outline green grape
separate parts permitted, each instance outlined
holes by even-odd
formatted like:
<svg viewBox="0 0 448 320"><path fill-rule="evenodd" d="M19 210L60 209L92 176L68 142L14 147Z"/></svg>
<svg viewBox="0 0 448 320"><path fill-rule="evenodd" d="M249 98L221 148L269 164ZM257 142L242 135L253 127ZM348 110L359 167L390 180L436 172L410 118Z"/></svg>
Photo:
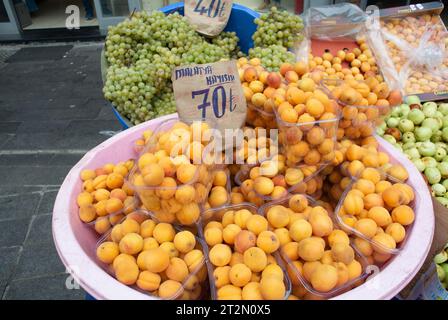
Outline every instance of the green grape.
<svg viewBox="0 0 448 320"><path fill-rule="evenodd" d="M263 67L264 67L269 71L278 71L282 63L287 63L285 62L294 63L295 61L295 55L282 46L278 45L272 45L263 48L261 47L256 47L249 50L249 58L259 58Z"/></svg>
<svg viewBox="0 0 448 320"><path fill-rule="evenodd" d="M190 25L186 18L177 13L166 15L159 11L148 12L136 12L131 17L116 25L109 27L105 43L105 56L109 65L103 90L105 98L113 103L119 112L133 123L137 124L162 115L173 113L176 109L171 80L171 75L174 68L183 64L198 63L208 63L243 56L238 47L239 40L234 32L224 32L215 38L210 40L203 37L196 32L194 27Z"/></svg>
<svg viewBox="0 0 448 320"><path fill-rule="evenodd" d="M303 23L301 18L297 15L292 14L284 10L279 10L275 7L272 7L269 12L261 15L260 18L255 19L255 23L257 24L257 29L253 35L252 39L254 40L254 47L267 47L271 45L278 45L289 49L293 48L295 43L300 43L303 38Z"/></svg>

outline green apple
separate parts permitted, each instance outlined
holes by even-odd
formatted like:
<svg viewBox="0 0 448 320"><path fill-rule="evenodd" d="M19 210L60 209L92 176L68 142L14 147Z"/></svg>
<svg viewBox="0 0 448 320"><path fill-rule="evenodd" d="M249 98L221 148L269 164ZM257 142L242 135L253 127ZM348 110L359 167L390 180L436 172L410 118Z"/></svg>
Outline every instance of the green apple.
<svg viewBox="0 0 448 320"><path fill-rule="evenodd" d="M424 171L426 167L422 159L413 159L412 161L413 163L420 172L423 172Z"/></svg>
<svg viewBox="0 0 448 320"><path fill-rule="evenodd" d="M422 109L426 117L427 117L431 118L436 116L437 108L437 104L434 102L426 102L425 104L424 102Z"/></svg>
<svg viewBox="0 0 448 320"><path fill-rule="evenodd" d="M429 168L427 167L424 172L426 177L428 180L429 184L431 184L432 185L440 182L442 177L440 171L436 168Z"/></svg>
<svg viewBox="0 0 448 320"><path fill-rule="evenodd" d="M439 111L445 116L447 116L448 114L448 103L440 103L438 106L438 111Z"/></svg>
<svg viewBox="0 0 448 320"><path fill-rule="evenodd" d="M434 158L430 157L426 157L422 158L423 163L425 164L426 168L436 168L438 163L437 162Z"/></svg>
<svg viewBox="0 0 448 320"><path fill-rule="evenodd" d="M396 128L398 126L399 122L399 118L397 117L390 117L387 121L387 126L390 128Z"/></svg>
<svg viewBox="0 0 448 320"><path fill-rule="evenodd" d="M418 109L414 109L410 111L407 117L410 121L412 121L415 125L419 125L420 124L424 121L425 117L425 115L422 110Z"/></svg>
<svg viewBox="0 0 448 320"><path fill-rule="evenodd" d="M426 157L431 157L435 155L437 148L436 150L435 144L429 141L427 141L422 143L418 150L421 156Z"/></svg>
<svg viewBox="0 0 448 320"><path fill-rule="evenodd" d="M418 96L412 95L414 96L407 96L405 100L408 105L417 104L421 104L420 98Z"/></svg>
<svg viewBox="0 0 448 320"><path fill-rule="evenodd" d="M434 156L435 160L440 162L440 160L441 162L446 155L447 157L447 151L443 148L436 148L436 152Z"/></svg>
<svg viewBox="0 0 448 320"><path fill-rule="evenodd" d="M438 183L433 185L432 184L431 188L434 196L439 197L444 196L447 191L445 187L442 184Z"/></svg>
<svg viewBox="0 0 448 320"><path fill-rule="evenodd" d="M442 176L443 177L447 177L448 179L448 162L440 162L437 164L437 168L440 172Z"/></svg>
<svg viewBox="0 0 448 320"><path fill-rule="evenodd" d="M431 137L433 132L432 132L431 128L425 127L419 127L415 129L414 133L417 140L418 141L428 141Z"/></svg>
<svg viewBox="0 0 448 320"><path fill-rule="evenodd" d="M402 141L405 143L411 143L409 142L415 143L416 141L416 140L415 136L413 132L407 132L402 135Z"/></svg>

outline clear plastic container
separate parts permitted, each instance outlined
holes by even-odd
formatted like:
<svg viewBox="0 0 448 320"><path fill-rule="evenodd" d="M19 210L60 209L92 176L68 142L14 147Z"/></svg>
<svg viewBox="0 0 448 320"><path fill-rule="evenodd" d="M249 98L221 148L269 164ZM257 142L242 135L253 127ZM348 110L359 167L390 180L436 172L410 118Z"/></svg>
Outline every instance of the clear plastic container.
<svg viewBox="0 0 448 320"><path fill-rule="evenodd" d="M276 119L279 131L279 145L280 153L286 157L288 167L315 166L328 164L333 160L336 147L336 141L338 125L340 116L336 115L328 120L322 120L299 123L293 123L282 120L277 108L275 110Z"/></svg>
<svg viewBox="0 0 448 320"><path fill-rule="evenodd" d="M204 147L202 143L203 133L202 124L194 129L199 136L195 137L191 130L196 124L189 126L173 118L160 124L149 139L144 150L141 154L134 169L129 174L129 182L142 202L145 209L151 212L157 220L170 223L174 223L186 226L195 224L200 215L201 206L205 203L212 185L215 170L218 166L214 163L210 164L202 163L196 156L202 157ZM197 139L191 141L192 137Z"/></svg>
<svg viewBox="0 0 448 320"><path fill-rule="evenodd" d="M210 209L203 212L201 221L198 225L199 235L207 243L208 236L205 233L207 226L210 222L216 222L223 223L223 218L227 226L231 224L241 231L247 230L247 226L242 228L235 223L243 223L244 216L242 213L237 218L239 222L235 221L235 217L234 214L238 214L238 211L242 212L243 210L250 212L250 216L258 215L258 207L250 203L242 203L235 205L230 205L223 207L214 209ZM267 261L267 266L272 263L277 264L282 269L283 275L283 281L285 289L285 293L283 299L287 299L289 297L291 290L291 282L284 264L277 250L266 256L271 256ZM219 288L216 282L220 279L215 279L214 270L215 272L215 267L211 261L210 256L210 246L206 244L205 251L207 264L211 286L211 296L213 300L218 300L218 290L226 284L221 285ZM215 243L214 245L221 243L227 244L231 249L232 255L236 255L235 244L228 244L225 239L220 242ZM258 282L264 269L256 273L258 278ZM252 278L252 276L250 282L256 281ZM232 222L229 220L231 215ZM254 239L254 244L257 242ZM275 260L270 262L270 259Z"/></svg>
<svg viewBox="0 0 448 320"><path fill-rule="evenodd" d="M178 299L185 300L196 300L204 298L208 293L209 288L207 279L208 275L205 263L205 254L204 249L206 246L202 239L195 237L195 246L184 253L178 251L173 243L173 240L160 243L153 236L150 230L151 236L140 228L139 234L144 240L143 248L134 254L127 253L127 257L131 258L133 256L138 267L138 281L133 281L125 277L131 275L131 268L124 274L122 283L130 286L134 289L149 295L155 296L159 299L170 300ZM177 258L181 259L184 263L177 260L177 271L174 263L169 276L166 274L170 267L159 273L153 272L146 274L146 280L142 274L146 269L146 266L142 268L141 265L145 265L144 256L139 257L142 253L161 246L165 246L161 249L169 252L169 259ZM112 242L118 245L123 237L122 231L113 229L113 230L102 236L99 240L95 248L95 255L100 266L115 279L119 276L115 271L114 263L119 264L121 263L116 261L117 257L110 263L104 260L100 260L98 256L99 248L106 242ZM160 222L153 219L147 211L141 210L137 210L120 220L120 225L127 219L135 220L141 226L145 221L150 220L154 221L152 228ZM158 291L161 288L153 283L157 281L155 273L160 276L160 285L168 279L171 283L166 284L164 297L160 297ZM200 250L202 253L202 258L195 253L190 253L195 250ZM176 227L173 231L177 234L185 230ZM185 272L185 266L188 273L181 281L182 272ZM107 247L103 254L110 253ZM191 254L185 261L185 256L189 253ZM125 253L119 248L120 255ZM126 284L127 280L131 284ZM152 291L153 287L158 287Z"/></svg>
<svg viewBox="0 0 448 320"><path fill-rule="evenodd" d="M104 234L108 232L112 227L121 221L124 217L137 210L138 210L141 205L141 203L138 197L134 196L135 197L129 197L125 200L123 204L123 208L110 213L105 212L106 214L102 216L99 216L98 213L105 210L105 208L97 208L95 204L88 206L97 212L97 218L92 221L87 223L87 225L95 230L99 234Z"/></svg>
<svg viewBox="0 0 448 320"><path fill-rule="evenodd" d="M277 125L274 112L270 112L259 108L248 102L247 107L246 123L254 127L260 127L268 129L273 129L277 128Z"/></svg>
<svg viewBox="0 0 448 320"><path fill-rule="evenodd" d="M286 248L281 250L280 251L282 258L287 266L289 275L292 282L292 293L302 299L328 299L348 291L364 282L368 276L368 261L350 242L350 246L353 250L354 254L354 258L361 269L360 274L351 279L347 278L343 284L335 284L335 286L329 290L318 289L311 283L311 279L307 279L304 275L305 272L302 268L305 262L297 253L297 260L293 260L286 251ZM258 212L264 216L268 216L268 211L275 206L281 206L289 208L289 201L295 195L291 195L283 199L273 201L259 208ZM321 206L327 210L329 209L328 205L309 196L303 195L306 198L308 207L312 207ZM325 251L331 250L329 243L328 237L321 238L325 243ZM300 264L300 271L295 263ZM310 237L304 237L301 241L302 241ZM290 226L287 226L287 230L289 231ZM329 212L329 216L331 219L331 212ZM337 228L333 227L333 230L338 230ZM344 268L348 268L346 264ZM308 220L304 218L306 222ZM299 241L295 243L301 243ZM327 263L321 263L324 265Z"/></svg>
<svg viewBox="0 0 448 320"><path fill-rule="evenodd" d="M378 170L381 175L381 179L383 186L376 186L376 188L382 188L381 201L373 197L370 199L363 198L363 204L362 212L355 215L347 213L347 207L355 205L351 199L347 200L350 192L355 189L359 190L366 183L359 177L352 177L350 183L342 195L334 212L334 219L341 228L350 234L353 239L359 238L369 243L373 252L369 248L370 255L366 254L367 258L372 257L376 265L382 265L390 260L391 256L399 254L406 244L406 240L412 229L412 224L415 217L415 205L418 201L419 194L409 185L404 181L399 180L386 173ZM355 223L360 220L366 218L374 221L377 228L374 237L367 233L366 225L359 224L357 229ZM393 245L385 245L387 239L375 238L380 233L385 233L389 235L393 238ZM400 186L399 191L383 193L386 189L399 184ZM409 208L412 209L412 221L404 223L405 219L409 221ZM370 213L373 207L380 208ZM385 214L384 209L388 211L389 217ZM369 210L364 206L369 203ZM394 213L392 212L397 208L401 208ZM369 211L369 213L364 212L363 210ZM346 201L351 201L345 205ZM360 232L361 228L365 232Z"/></svg>
<svg viewBox="0 0 448 320"><path fill-rule="evenodd" d="M339 129L343 129L344 133L343 137L351 139L365 138L373 135L376 127L383 122L383 118L397 105L391 105L387 98L381 99L381 102L376 104L370 104L371 101L378 100L376 94L372 93L368 81L328 79L322 79L321 85L326 93L340 105L342 109L341 116L339 123ZM356 97L364 99L363 105L350 102L355 101ZM365 93L361 96L361 90ZM374 99L369 102L368 99ZM401 103L401 98L398 103Z"/></svg>

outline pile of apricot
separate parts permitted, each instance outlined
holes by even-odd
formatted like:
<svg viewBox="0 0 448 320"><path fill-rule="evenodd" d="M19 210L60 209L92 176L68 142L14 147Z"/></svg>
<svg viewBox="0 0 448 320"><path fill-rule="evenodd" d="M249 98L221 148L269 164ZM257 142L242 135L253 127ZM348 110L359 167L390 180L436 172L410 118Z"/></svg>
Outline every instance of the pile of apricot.
<svg viewBox="0 0 448 320"><path fill-rule="evenodd" d="M359 279L364 270L361 261L351 246L349 237L347 233L335 227L331 218L332 210L330 205L322 202L316 203L303 195L292 195L282 200L274 202L265 206L261 209L268 221L269 227L277 236L280 242L281 253L288 265L288 272L293 285L292 294L301 299L313 299L330 295Z"/></svg>
<svg viewBox="0 0 448 320"><path fill-rule="evenodd" d="M207 124L198 122L188 125L179 121L173 122L171 128L154 133L150 144L140 156L137 161L137 168L130 176L130 181L142 202L145 209L153 213L160 222L177 223L184 225L192 225L200 218L200 205L206 202L213 179L213 170L203 160L204 148L207 143L201 140L208 128ZM192 140L194 130L199 130L200 140Z"/></svg>
<svg viewBox="0 0 448 320"><path fill-rule="evenodd" d="M124 215L130 213L135 209L136 201L134 198L134 192L130 186L125 180L129 172L134 167L134 160L130 160L116 164L109 163L100 168L83 170L80 175L82 182L82 192L77 196L78 212L80 220L86 223L92 223L99 234L103 234L122 219Z"/></svg>
<svg viewBox="0 0 448 320"><path fill-rule="evenodd" d="M396 37L399 41L404 41L411 51L399 45L398 41L389 40L385 40L388 53L387 59L391 59L397 73L404 71L402 66L407 66L410 59L416 54L416 50L426 50L434 45L441 46L444 51L448 44L448 37L446 33L446 29L439 15L422 14L424 15L410 16L402 18L382 19L381 24L382 31ZM406 94L419 94L440 91L446 91L448 87L446 83L446 77L441 74L436 73L422 65L418 65L415 63L408 66L409 76L403 86ZM440 70L448 67L448 59L445 57L441 65L436 68ZM423 45L427 47L420 47L422 38L425 38L428 33L430 34L429 41Z"/></svg>
<svg viewBox="0 0 448 320"><path fill-rule="evenodd" d="M285 283L285 275L275 256L280 246L280 240L274 232L268 230L268 221L265 217L258 215L253 207L243 204L216 211L211 210L204 212L205 225L203 229L204 238L209 248L209 260L214 269L213 273L217 299L222 300L278 300L286 298L287 290Z"/></svg>
<svg viewBox="0 0 448 320"><path fill-rule="evenodd" d="M176 231L170 223L158 223L151 219L144 213L134 213L127 216L125 220L113 227L106 240L99 245L96 251L97 257L102 263L107 264L110 271L120 283L131 286L135 285L141 290L164 299L178 299L191 300L200 298L203 291L202 287L207 277L207 271L204 260L204 256L201 245L196 240L195 236L189 231Z"/></svg>

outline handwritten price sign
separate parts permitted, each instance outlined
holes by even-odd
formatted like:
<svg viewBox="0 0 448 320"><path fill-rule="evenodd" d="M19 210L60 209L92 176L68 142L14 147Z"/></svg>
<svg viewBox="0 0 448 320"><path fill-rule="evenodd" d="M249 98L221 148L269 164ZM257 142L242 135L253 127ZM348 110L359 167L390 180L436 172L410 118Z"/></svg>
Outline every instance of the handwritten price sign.
<svg viewBox="0 0 448 320"><path fill-rule="evenodd" d="M246 102L239 78L236 61L227 61L200 65L182 66L175 69L172 75L173 86L177 109L180 119L188 123L195 121L205 120L212 127L221 130L227 128L235 129L240 127L244 124L246 116Z"/></svg>
<svg viewBox="0 0 448 320"><path fill-rule="evenodd" d="M209 36L216 36L224 29L227 24L231 11L233 1L223 0L185 0L184 5L185 15L191 24L197 27L196 28L197 32Z"/></svg>

